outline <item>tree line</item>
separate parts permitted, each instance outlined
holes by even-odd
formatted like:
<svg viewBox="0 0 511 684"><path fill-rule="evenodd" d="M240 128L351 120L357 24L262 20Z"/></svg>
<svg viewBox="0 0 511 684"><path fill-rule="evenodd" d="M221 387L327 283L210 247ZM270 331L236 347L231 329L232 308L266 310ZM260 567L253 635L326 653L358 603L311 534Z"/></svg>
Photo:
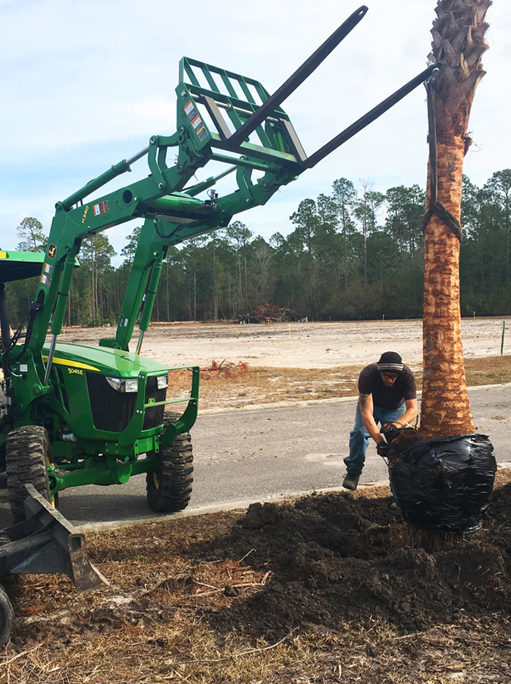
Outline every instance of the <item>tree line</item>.
<svg viewBox="0 0 511 684"><path fill-rule="evenodd" d="M269 302L299 318L307 317L311 320L351 320L422 317L424 260L422 222L424 216L425 192L419 185L393 187L382 193L374 190L371 181L361 181L359 189L345 177L334 181L330 193L302 200L290 218L294 229L286 236L277 232L268 241L252 232L243 222L236 220L228 227L170 248L165 259L153 315L153 321L194 320L233 320L243 318L264 302ZM464 176L462 202L463 237L460 261L462 315L505 315L511 313L510 225L511 221L511 169L495 172L480 189ZM140 227L136 227L126 239L126 245L121 252L123 263L115 268L112 262L116 254L105 233L84 239L79 256L80 266L75 272L67 313L66 325L96 326L116 323L134 255ZM12 324L16 326L23 321L38 284L32 279L7 284ZM36 218L26 218L17 229L21 240L17 249L44 252L48 236Z"/></svg>

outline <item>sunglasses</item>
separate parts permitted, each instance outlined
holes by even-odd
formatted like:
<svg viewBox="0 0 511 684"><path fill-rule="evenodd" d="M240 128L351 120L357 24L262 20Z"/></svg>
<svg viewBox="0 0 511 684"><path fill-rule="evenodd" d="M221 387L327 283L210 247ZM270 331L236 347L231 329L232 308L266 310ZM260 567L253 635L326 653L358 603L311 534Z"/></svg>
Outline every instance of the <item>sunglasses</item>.
<svg viewBox="0 0 511 684"><path fill-rule="evenodd" d="M388 380L397 379L398 375L396 374L382 372L381 375L384 378Z"/></svg>

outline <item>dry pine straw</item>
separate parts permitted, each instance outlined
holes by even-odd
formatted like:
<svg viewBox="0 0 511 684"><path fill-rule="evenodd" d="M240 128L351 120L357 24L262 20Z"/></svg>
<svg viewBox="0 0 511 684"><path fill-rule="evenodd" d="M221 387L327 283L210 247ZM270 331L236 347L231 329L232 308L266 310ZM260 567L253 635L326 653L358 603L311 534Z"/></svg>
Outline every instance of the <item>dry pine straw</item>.
<svg viewBox="0 0 511 684"><path fill-rule="evenodd" d="M207 684L294 684L348 682L371 682L375 684L401 684L504 683L509 681L509 668L497 655L510 634L498 620L483 622L467 619L464 625L447 625L416 634L400 635L387 625L376 622L370 630L353 623L339 625L338 632L326 632L312 627L299 634L291 634L282 641L268 645L262 640L254 646L237 634L228 635L221 644L200 622L184 615L176 615L176 623L159 636L157 632L146 634L120 626L111 635L94 637L67 645L59 655L42 642L14 656L8 650L1 671L1 681L23 684L147 683L160 684L168 681ZM166 654L155 643L163 639L173 645Z"/></svg>
<svg viewBox="0 0 511 684"><path fill-rule="evenodd" d="M211 365L201 371L200 407L205 409L243 406L280 401L320 399L353 396L357 395L357 381L361 366L347 366L325 369L308 369L286 368L254 367L242 362L234 364L225 360L220 362L213 361ZM511 381L511 355L465 359L466 374L468 386L506 383ZM170 383L169 396L178 396L189 389L191 379L189 370L170 373ZM416 376L418 389L422 387L422 367L412 368Z"/></svg>
<svg viewBox="0 0 511 684"><path fill-rule="evenodd" d="M423 631L404 633L382 620L372 620L372 624L340 621L335 630L307 623L272 642L233 630L221 634L210 627L203 611L229 608L273 581L268 569L254 570L248 565L250 551L242 558L220 558L206 562L192 552L224 537L245 514L244 510L159 523L151 523L87 536L89 554L112 584L95 593L77 594L67 579L55 576L27 575L8 587L17 615L13 638L0 657L0 681L11 684L160 683L171 681L210 684L286 684L371 682L375 684L434 684L508 682L510 677L511 644L509 620L502 614L462 615L455 624L437 624ZM499 471L499 487L510 482L511 472ZM380 488L371 498L388 496L387 488ZM365 495L357 491L355 499Z"/></svg>

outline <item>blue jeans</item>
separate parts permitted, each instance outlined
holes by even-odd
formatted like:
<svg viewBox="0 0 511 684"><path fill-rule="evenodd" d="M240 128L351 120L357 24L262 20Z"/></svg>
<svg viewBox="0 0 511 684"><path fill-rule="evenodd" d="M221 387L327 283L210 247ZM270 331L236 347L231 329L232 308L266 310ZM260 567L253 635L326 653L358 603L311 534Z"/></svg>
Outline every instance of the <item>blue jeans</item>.
<svg viewBox="0 0 511 684"><path fill-rule="evenodd" d="M355 423L354 427L350 434L349 446L350 450L349 456L344 459L349 475L360 476L365 462L365 457L370 437L363 423L359 404L357 408ZM406 408L404 402L398 409L394 410L385 409L380 407L374 406L373 415L376 422L382 425L387 422L391 422L398 421L401 416L405 413Z"/></svg>

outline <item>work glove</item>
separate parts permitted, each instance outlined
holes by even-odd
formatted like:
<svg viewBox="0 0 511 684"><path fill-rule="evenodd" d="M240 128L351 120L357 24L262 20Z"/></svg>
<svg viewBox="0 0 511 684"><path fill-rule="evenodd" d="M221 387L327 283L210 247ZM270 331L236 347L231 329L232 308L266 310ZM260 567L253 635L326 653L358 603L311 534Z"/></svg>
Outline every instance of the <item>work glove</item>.
<svg viewBox="0 0 511 684"><path fill-rule="evenodd" d="M381 440L381 441L377 443L377 451L378 455L384 458L388 457L390 447L389 446L384 440Z"/></svg>
<svg viewBox="0 0 511 684"><path fill-rule="evenodd" d="M395 440L401 432L402 428L398 428L392 423L386 422L388 423L383 424L380 431L385 437L388 443L389 443Z"/></svg>

